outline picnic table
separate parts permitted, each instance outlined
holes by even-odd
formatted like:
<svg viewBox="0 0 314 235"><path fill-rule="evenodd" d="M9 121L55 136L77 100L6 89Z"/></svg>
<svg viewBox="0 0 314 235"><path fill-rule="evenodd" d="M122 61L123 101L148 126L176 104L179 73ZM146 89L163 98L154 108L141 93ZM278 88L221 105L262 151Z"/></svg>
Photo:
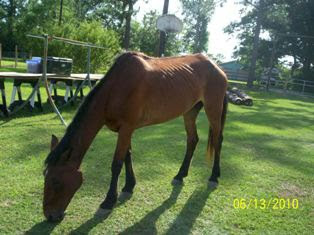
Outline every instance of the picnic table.
<svg viewBox="0 0 314 235"><path fill-rule="evenodd" d="M36 107L42 110L42 105L39 82L43 74L33 73L4 72L0 72L0 88L2 99L2 104L0 104L0 110L5 116L9 116L11 111L17 106L21 105L27 101L23 101L22 96L21 88L21 84L25 83L31 85L34 93L30 99L30 107L32 108ZM61 97L64 99L64 102L68 102L68 96L73 97L73 92L72 88L75 81L78 83L76 88L79 89L81 87L81 83L87 78L87 74L82 73L80 74L71 74L70 76L54 74L47 74L47 80L51 82L49 88L50 94L54 89L54 94L53 98L57 99ZM9 79L13 80L13 88L11 96L11 101L8 107L6 98L5 89L5 79ZM66 86L66 92L65 96L58 96L57 92L56 83L58 82L64 82ZM90 80L93 85L104 76L101 74L89 74ZM81 96L83 96L83 91L84 90L80 89ZM17 93L18 95L18 100L15 99ZM35 98L37 95L37 100L35 103Z"/></svg>

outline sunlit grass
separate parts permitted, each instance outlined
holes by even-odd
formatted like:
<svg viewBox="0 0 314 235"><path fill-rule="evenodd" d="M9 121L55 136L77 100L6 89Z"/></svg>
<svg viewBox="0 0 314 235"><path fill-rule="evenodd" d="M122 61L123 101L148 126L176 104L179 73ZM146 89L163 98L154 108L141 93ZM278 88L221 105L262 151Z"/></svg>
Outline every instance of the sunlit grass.
<svg viewBox="0 0 314 235"><path fill-rule="evenodd" d="M207 182L210 172L205 160L205 151L207 142L208 126L205 113L201 112L197 122L200 139L190 171L183 188L173 188L170 183L173 177L177 172L183 159L185 148L185 134L182 117L164 124L140 129L134 135L132 141L134 165L138 183L132 198L124 204L119 204L106 220L93 216L107 191L110 178L110 167L117 135L104 128L99 133L86 155L82 167L85 179L84 184L72 200L66 218L59 224L50 224L44 221L42 209L43 175L42 177L43 162L48 153L51 133L61 137L65 130L48 105L44 105L44 112L26 110L9 119L0 118L0 234L18 234L27 231L36 234L67 234L71 232L78 234L121 234L215 234L219 233L236 234L240 233L255 234L311 234L314 228L314 143L314 102L310 99L277 95L269 93L250 93L254 98L254 106L250 107L230 105L224 137L221 167L222 174L219 187L212 193L207 187ZM268 199L276 198L299 199L299 208L282 210L254 208L246 209L234 209L233 199ZM61 111L67 121L72 119L76 108L69 107ZM124 171L120 179L120 190L124 182ZM6 83L9 94L12 84Z"/></svg>
<svg viewBox="0 0 314 235"><path fill-rule="evenodd" d="M18 61L16 69L15 66L15 61L11 60L1 60L1 63L0 72L26 72L26 63L21 61Z"/></svg>

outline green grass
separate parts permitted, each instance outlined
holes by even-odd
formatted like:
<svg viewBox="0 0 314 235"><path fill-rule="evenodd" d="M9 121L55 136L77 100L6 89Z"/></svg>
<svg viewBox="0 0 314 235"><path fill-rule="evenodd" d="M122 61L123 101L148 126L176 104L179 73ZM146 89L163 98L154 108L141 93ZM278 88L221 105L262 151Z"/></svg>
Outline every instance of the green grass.
<svg viewBox="0 0 314 235"><path fill-rule="evenodd" d="M23 62L18 61L17 66L17 68L15 68L15 61L7 60L1 60L1 63L0 72L26 72L26 64L27 63Z"/></svg>
<svg viewBox="0 0 314 235"><path fill-rule="evenodd" d="M42 173L44 160L48 154L51 133L61 137L65 129L46 104L44 113L24 111L11 119L0 119L0 234L19 234L27 231L31 234L67 234L73 232L73 234L190 234L311 234L314 229L314 102L310 99L264 93L250 92L254 99L254 107L235 106L230 104L223 144L221 168L222 174L219 187L214 191L207 190L207 182L210 172L205 162L205 152L207 140L208 126L205 114L201 112L197 121L200 139L189 174L182 188L173 188L170 183L180 166L185 150L185 134L182 117L164 124L144 128L137 131L132 138L134 165L138 183L132 198L123 204L118 204L109 217L105 219L93 216L109 187L111 161L117 136L105 128L100 131L86 155L82 165L85 180L83 185L74 197L67 210L67 217L59 224L52 224L45 222L42 211L43 178ZM246 209L234 209L232 200L237 199L260 199L283 198L298 199L300 208L282 210L254 208ZM69 107L62 112L66 120L70 121L76 109ZM124 171L119 183L121 189L124 182Z"/></svg>

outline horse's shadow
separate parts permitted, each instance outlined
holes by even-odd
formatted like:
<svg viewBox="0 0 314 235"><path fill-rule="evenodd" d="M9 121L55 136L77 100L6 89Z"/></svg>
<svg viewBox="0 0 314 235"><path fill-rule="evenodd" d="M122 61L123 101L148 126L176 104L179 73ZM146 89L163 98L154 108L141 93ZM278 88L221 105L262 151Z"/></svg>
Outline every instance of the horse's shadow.
<svg viewBox="0 0 314 235"><path fill-rule="evenodd" d="M104 215L94 214L94 216L79 227L77 229L73 230L69 233L70 235L81 234L88 234L91 229L92 229L100 223L107 219L109 217L110 213L108 213Z"/></svg>
<svg viewBox="0 0 314 235"><path fill-rule="evenodd" d="M205 188L200 189L196 191L194 191L186 203L180 213L170 227L165 234L167 235L178 234L183 235L187 234L186 235L191 233L191 230L196 220L202 211L210 194L217 188L214 187L208 187L207 189Z"/></svg>
<svg viewBox="0 0 314 235"><path fill-rule="evenodd" d="M176 219L166 233L167 234L189 234L192 227L196 219L201 212L205 204L207 199L210 194L214 189L207 188L209 189L201 189L193 193ZM173 189L171 194L168 199L164 201L161 205L149 213L141 220L137 223L120 233L124 235L131 234L157 234L158 232L156 227L156 223L159 218L163 213L174 205L181 191L182 187L177 186L172 188ZM185 223L184 226L181 226L182 219Z"/></svg>
<svg viewBox="0 0 314 235"><path fill-rule="evenodd" d="M90 230L97 226L100 223L107 219L111 214L111 212L103 213L105 214L99 213L97 211L92 218L87 221L81 225L76 229L71 231L69 234L73 235L78 234L88 234ZM130 199L128 196L127 198L121 199L115 207L116 208L117 208L122 205Z"/></svg>
<svg viewBox="0 0 314 235"><path fill-rule="evenodd" d="M157 234L157 230L155 224L158 219L160 216L162 214L167 210L173 205L174 205L181 191L182 187L183 186L177 185L172 188L172 191L168 199L167 199L158 207L149 213L141 220L132 226L128 228L119 234L136 234L140 233L151 234Z"/></svg>
<svg viewBox="0 0 314 235"><path fill-rule="evenodd" d="M182 187L180 186L175 186L177 187L173 187L171 194L167 200L163 202L163 204L151 212L143 219L138 223L131 227L133 231L138 229L136 225L138 225L141 229L141 227L145 227L152 225L154 225L155 222L161 214L172 206L176 201L181 191ZM107 219L109 215L104 216L100 216L96 214L95 214L93 218L90 219L76 229L70 232L72 233L69 234L88 234L91 229L92 229L100 223ZM121 234L128 233L127 229ZM124 203L125 201L121 202L123 203L118 204L118 207Z"/></svg>
<svg viewBox="0 0 314 235"><path fill-rule="evenodd" d="M195 191L188 200L184 207L166 233L167 234L179 233L180 234L189 234L192 227L195 221L205 205L207 199L210 194L214 189L206 189L202 188L202 189ZM137 223L121 232L120 234L124 235L131 234L157 234L156 222L163 213L169 209L175 204L180 193L183 187L178 185L173 187L170 196L159 206L150 212L142 219ZM69 234L86 234L96 226L103 221L108 218L108 216L102 217L98 215L94 215L94 217L90 219ZM181 225L182 221L184 221L184 226Z"/></svg>
<svg viewBox="0 0 314 235"><path fill-rule="evenodd" d="M59 223L52 223L45 221L43 221L35 225L27 231L26 230L25 234L51 234L54 229Z"/></svg>

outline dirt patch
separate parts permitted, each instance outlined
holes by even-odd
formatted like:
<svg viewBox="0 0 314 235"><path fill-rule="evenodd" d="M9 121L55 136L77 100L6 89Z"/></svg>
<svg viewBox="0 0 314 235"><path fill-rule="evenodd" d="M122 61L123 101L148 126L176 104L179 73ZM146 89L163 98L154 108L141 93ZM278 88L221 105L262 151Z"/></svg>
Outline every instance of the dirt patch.
<svg viewBox="0 0 314 235"><path fill-rule="evenodd" d="M281 185L279 189L279 197L286 198L293 198L304 197L308 195L309 194L308 190L305 190L305 189L293 184L286 182L282 184Z"/></svg>
<svg viewBox="0 0 314 235"><path fill-rule="evenodd" d="M9 200L5 200L0 202L0 207L5 208L11 207L12 206L16 204L16 202L14 201Z"/></svg>

